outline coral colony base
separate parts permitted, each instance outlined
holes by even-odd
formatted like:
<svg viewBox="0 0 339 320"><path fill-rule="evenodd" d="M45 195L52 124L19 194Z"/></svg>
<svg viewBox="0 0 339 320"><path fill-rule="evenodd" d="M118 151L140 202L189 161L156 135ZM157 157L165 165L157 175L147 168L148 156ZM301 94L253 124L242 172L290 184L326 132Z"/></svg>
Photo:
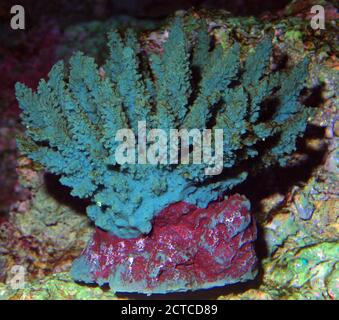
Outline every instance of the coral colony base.
<svg viewBox="0 0 339 320"><path fill-rule="evenodd" d="M119 292L165 293L171 291L181 291L192 290L217 286L253 279L257 272L256 267L256 257L253 245L256 235L256 229L255 224L250 214L250 204L243 196L235 195L222 201L212 203L205 209L198 208L185 202L174 203L158 214L154 220L152 232L148 235L130 239L122 239L97 228L92 239L83 253L73 264L72 275L74 279L91 283L95 282L101 284L109 283L110 287Z"/></svg>
<svg viewBox="0 0 339 320"><path fill-rule="evenodd" d="M256 259L253 245L256 235L254 222L250 215L250 205L244 197L239 195L224 197L226 192L263 168L279 164L283 167L295 149L297 138L303 134L312 110L301 103L299 97L308 73L306 58L289 70L272 70L270 63L272 51L272 39L266 36L244 60L240 58L240 46L236 43L230 44L228 49L212 43L204 23L196 30L188 32L178 17L172 24L163 52L156 54L149 54L141 50L135 34L130 30L122 37L116 31L109 34L110 55L103 67L104 73L90 57L77 53L70 59L69 71L61 61L50 70L48 82L41 80L36 93L20 83L16 84L16 94L22 111L22 121L26 128L26 136L17 140L21 151L33 160L41 164L49 171L60 176L60 182L71 188L71 195L92 200L86 211L97 227L94 236L80 258L75 261L71 272L74 279L88 283L109 284L113 291L152 293L192 290L234 283L254 278L256 271ZM175 136L173 129L177 134L167 147L167 137Z"/></svg>

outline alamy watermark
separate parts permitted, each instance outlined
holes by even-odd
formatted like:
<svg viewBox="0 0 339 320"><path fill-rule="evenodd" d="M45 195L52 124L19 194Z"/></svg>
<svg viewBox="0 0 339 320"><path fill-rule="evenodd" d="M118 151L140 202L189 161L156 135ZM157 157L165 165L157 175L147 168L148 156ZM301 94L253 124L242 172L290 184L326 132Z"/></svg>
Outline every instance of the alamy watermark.
<svg viewBox="0 0 339 320"><path fill-rule="evenodd" d="M11 22L10 20L10 25L13 30L24 30L25 28L25 10L23 6L21 5L14 5L13 7L12 5L10 12L12 15Z"/></svg>
<svg viewBox="0 0 339 320"><path fill-rule="evenodd" d="M311 13L314 14L311 19L311 22L310 22L312 29L316 30L320 29L324 30L325 28L325 10L323 6L319 5L315 5L311 7Z"/></svg>
<svg viewBox="0 0 339 320"><path fill-rule="evenodd" d="M11 268L10 273L10 274L7 279L7 286L8 284L10 288L14 290L22 289L25 287L26 283L25 276L26 278L26 269L24 266L20 265L15 265Z"/></svg>
<svg viewBox="0 0 339 320"><path fill-rule="evenodd" d="M10 21L10 25L13 30L24 30L25 28L25 8L21 5L13 5L10 10L10 12L12 16ZM311 7L310 12L313 15L310 22L312 29L316 30L321 29L325 29L325 10L323 6L321 5L315 5Z"/></svg>
<svg viewBox="0 0 339 320"><path fill-rule="evenodd" d="M126 128L117 130L115 137L115 141L120 143L115 150L115 159L118 164L151 164L155 165L159 164L163 165L172 164L206 164L205 175L216 175L220 174L223 168L223 129L213 129L214 133L212 137L212 129L207 129L199 130L195 128L190 130L184 129L171 129L167 131L162 129L150 129L147 133L147 125L146 121L138 121L138 131L136 135L132 129Z"/></svg>

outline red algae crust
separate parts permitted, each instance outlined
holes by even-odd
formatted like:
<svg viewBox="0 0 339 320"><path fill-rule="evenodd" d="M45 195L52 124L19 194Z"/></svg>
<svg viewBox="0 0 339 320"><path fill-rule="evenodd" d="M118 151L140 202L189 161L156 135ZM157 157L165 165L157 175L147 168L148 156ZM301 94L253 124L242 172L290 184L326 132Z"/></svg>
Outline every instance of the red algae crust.
<svg viewBox="0 0 339 320"><path fill-rule="evenodd" d="M254 242L256 238L256 225L250 213L250 203L245 197L237 194L218 202L213 202L206 208L199 208L185 202L179 202L171 205L160 212L154 220L153 228L150 234L131 239L123 239L97 228L87 247L79 258L74 262L71 273L75 280L89 283L108 284L114 292L129 292L150 294L194 290L242 282L253 279L257 273L257 260L254 248Z"/></svg>

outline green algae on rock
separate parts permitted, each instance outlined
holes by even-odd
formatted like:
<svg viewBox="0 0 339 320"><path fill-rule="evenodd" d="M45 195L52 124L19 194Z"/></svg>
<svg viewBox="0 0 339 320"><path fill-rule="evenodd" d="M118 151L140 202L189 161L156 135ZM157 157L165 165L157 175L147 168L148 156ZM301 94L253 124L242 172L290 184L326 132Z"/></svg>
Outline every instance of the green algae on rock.
<svg viewBox="0 0 339 320"><path fill-rule="evenodd" d="M27 283L26 284L23 289L11 289L10 285L0 285L0 299L13 300L116 300L117 298L112 292L104 290L98 287L90 287L81 285L74 282L67 273L58 273L46 277L42 280L37 280Z"/></svg>

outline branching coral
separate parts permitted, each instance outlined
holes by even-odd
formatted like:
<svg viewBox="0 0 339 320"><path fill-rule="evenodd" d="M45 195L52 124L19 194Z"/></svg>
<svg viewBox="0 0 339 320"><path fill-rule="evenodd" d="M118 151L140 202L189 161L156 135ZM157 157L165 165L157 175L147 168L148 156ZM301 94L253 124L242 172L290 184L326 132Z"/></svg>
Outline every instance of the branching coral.
<svg viewBox="0 0 339 320"><path fill-rule="evenodd" d="M105 73L101 72L95 61L79 52L70 59L69 70L59 61L51 70L48 81L41 80L36 93L21 84L16 85L17 98L23 111L22 120L26 128L26 137L19 140L21 151L53 173L60 175L61 183L72 188L71 194L82 198L91 198L93 203L87 210L89 217L100 227L120 237L131 238L150 231L153 217L169 205L183 200L200 207L205 207L218 196L246 179L248 173L246 167L238 165L248 160L267 167L278 163L285 165L285 156L295 151L296 139L304 132L310 112L298 99L307 75L307 59L303 60L291 70L272 72L269 67L273 41L268 37L264 38L242 64L240 57L240 48L237 42L226 51L219 44L211 48L206 26L202 24L194 40L189 40L180 19L175 19L162 53L148 56L141 54L136 35L129 30L123 38L116 31L109 34L110 55L104 67ZM219 129L223 129L223 162L224 172L218 176L206 175L207 163L185 165L164 163L152 164L118 164L114 154L120 143L114 138L119 129L130 128L137 133L139 121L145 121L148 129ZM264 140L270 141L263 149Z"/></svg>

